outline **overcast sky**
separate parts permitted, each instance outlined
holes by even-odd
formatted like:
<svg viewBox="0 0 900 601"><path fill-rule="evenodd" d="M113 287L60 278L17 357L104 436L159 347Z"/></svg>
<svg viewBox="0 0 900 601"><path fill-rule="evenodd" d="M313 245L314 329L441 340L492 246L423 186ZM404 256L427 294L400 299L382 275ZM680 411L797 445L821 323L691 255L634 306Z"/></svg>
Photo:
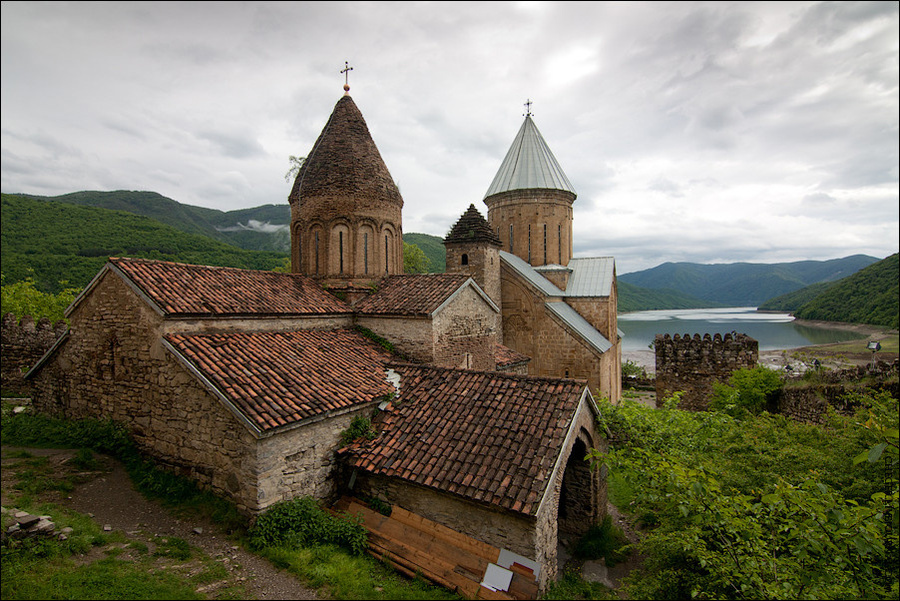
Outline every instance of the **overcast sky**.
<svg viewBox="0 0 900 601"><path fill-rule="evenodd" d="M522 122L528 98L536 124L578 193L574 206L576 256L615 256L620 275L669 261L766 263L867 254L881 258L898 251L898 2L770 2L273 3L51 3L2 2L2 192L54 195L84 190L152 190L183 203L224 210L287 203L289 155L306 156L342 93L344 61L350 62L350 92L404 198L403 230L444 236L472 202L486 216L483 196Z"/></svg>

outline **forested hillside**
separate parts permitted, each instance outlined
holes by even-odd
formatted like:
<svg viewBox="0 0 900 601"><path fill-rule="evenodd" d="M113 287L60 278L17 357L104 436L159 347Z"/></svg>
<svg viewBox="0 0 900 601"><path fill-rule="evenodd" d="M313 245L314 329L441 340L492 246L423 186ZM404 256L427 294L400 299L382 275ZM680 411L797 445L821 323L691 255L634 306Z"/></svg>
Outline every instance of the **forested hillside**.
<svg viewBox="0 0 900 601"><path fill-rule="evenodd" d="M671 289L693 297L727 306L758 306L769 299L789 293L819 282L836 281L876 262L877 258L861 255L826 261L805 261L775 264L758 264L744 263L705 265L692 263L666 263L648 270L620 275L618 281L651 289Z"/></svg>
<svg viewBox="0 0 900 601"><path fill-rule="evenodd" d="M879 325L896 328L900 326L900 255L894 254L836 283L795 311L795 317L803 319L833 321Z"/></svg>
<svg viewBox="0 0 900 601"><path fill-rule="evenodd" d="M429 273L444 273L446 269L446 253L443 244L443 239L437 236L417 233L404 233L403 238L405 243L417 245L429 260Z"/></svg>
<svg viewBox="0 0 900 601"><path fill-rule="evenodd" d="M288 204L269 205L227 212L184 204L154 192L144 191L82 191L53 197L19 194L15 196L122 211L151 218L186 233L199 234L249 250L265 250L288 253L290 246L289 232L290 208Z"/></svg>
<svg viewBox="0 0 900 601"><path fill-rule="evenodd" d="M627 283L620 280L617 284L618 288L618 313L638 311L707 308L724 306L719 303L699 299L671 289L656 289L644 288Z"/></svg>
<svg viewBox="0 0 900 601"><path fill-rule="evenodd" d="M151 219L124 212L2 194L2 262L3 284L11 284L33 276L38 290L55 294L65 287L61 282L79 288L85 286L111 256L140 257L200 264L228 266L253 269L271 269L285 265L287 253L252 251L244 250L201 234L189 234Z"/></svg>

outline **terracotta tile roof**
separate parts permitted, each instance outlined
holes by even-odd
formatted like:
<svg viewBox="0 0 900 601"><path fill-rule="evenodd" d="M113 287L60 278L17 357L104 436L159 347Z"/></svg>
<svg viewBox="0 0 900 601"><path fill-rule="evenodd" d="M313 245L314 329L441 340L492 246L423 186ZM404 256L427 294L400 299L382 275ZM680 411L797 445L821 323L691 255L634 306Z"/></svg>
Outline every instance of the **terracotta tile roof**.
<svg viewBox="0 0 900 601"><path fill-rule="evenodd" d="M234 333L191 335L167 335L165 339L181 360L210 383L218 394L232 404L246 421L259 431L267 431L305 419L365 403L394 391L394 387L385 380L385 364L393 358L389 353L351 329L280 332Z"/></svg>
<svg viewBox="0 0 900 601"><path fill-rule="evenodd" d="M532 358L527 355L518 352L501 344L495 344L494 351L495 360L498 367L530 362Z"/></svg>
<svg viewBox="0 0 900 601"><path fill-rule="evenodd" d="M402 275L390 276L382 279L376 292L355 305L355 309L358 313L366 315L394 315L417 316L429 315L454 294L471 277L465 274L421 274L419 275Z"/></svg>
<svg viewBox="0 0 900 601"><path fill-rule="evenodd" d="M357 442L339 451L350 466L383 476L399 478L527 515L535 515L552 476L552 472L585 388L583 381L505 375L494 372L478 372L405 365L394 368L401 374L401 395L390 409L375 419L382 432L375 440Z"/></svg>
<svg viewBox="0 0 900 601"><path fill-rule="evenodd" d="M352 311L348 305L325 291L313 280L302 275L221 267L202 266L140 259L110 258L110 264L119 270L167 315L225 316L246 315L309 315L342 314Z"/></svg>

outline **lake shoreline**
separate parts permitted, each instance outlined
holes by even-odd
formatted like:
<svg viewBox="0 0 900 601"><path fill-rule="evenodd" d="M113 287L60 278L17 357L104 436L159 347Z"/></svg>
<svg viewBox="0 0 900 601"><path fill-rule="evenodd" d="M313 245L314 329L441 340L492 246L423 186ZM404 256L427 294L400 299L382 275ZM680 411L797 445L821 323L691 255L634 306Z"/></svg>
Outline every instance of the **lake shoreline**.
<svg viewBox="0 0 900 601"><path fill-rule="evenodd" d="M758 363L774 369L782 369L786 366L796 363L799 356L806 355L825 350L829 347L834 346L834 342L824 344L800 346L791 348L759 351ZM878 341L898 334L897 330L875 325L796 319L793 322L803 326L845 330L864 335L868 341ZM651 349L622 351L622 363L630 361L646 370L648 374L655 376L655 351ZM871 361L871 354L862 354L858 357L843 357L851 363L861 365Z"/></svg>

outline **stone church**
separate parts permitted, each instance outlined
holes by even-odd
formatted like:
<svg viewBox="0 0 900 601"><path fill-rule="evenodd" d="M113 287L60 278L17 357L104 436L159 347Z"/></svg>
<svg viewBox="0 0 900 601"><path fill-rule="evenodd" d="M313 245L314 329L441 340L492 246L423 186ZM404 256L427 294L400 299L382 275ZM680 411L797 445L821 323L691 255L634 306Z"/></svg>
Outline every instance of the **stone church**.
<svg viewBox="0 0 900 601"><path fill-rule="evenodd" d="M244 512L253 515L280 501L308 494L327 501L342 493L364 491L477 539L531 559L539 565L542 588L557 575L557 540L562 533L579 534L605 514L605 479L584 460L588 450L606 445L595 425L599 412L591 391L616 399L619 395L619 336L616 329L615 271L611 259L572 258L572 188L528 115L486 196L487 220L472 205L446 236L447 274L403 275L402 199L355 103L347 93L339 101L299 171L291 193L291 274L112 257L66 312L70 327L27 374L37 410L71 418L109 418L128 426L139 446L156 460L231 499ZM356 418L370 418L376 437L342 447L341 435Z"/></svg>

